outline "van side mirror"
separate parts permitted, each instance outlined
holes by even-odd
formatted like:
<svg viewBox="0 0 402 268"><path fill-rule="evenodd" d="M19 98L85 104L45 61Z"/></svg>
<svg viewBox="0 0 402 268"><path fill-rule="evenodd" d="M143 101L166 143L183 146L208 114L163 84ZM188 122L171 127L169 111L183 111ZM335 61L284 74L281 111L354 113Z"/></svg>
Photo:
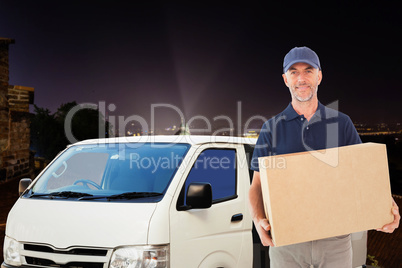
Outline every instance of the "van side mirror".
<svg viewBox="0 0 402 268"><path fill-rule="evenodd" d="M19 195L21 195L28 187L32 182L33 181L29 178L24 178L19 181Z"/></svg>
<svg viewBox="0 0 402 268"><path fill-rule="evenodd" d="M187 206L191 207L191 209L199 209L208 208L212 206L212 188L210 184L208 183L191 183L188 187L186 198L186 202Z"/></svg>

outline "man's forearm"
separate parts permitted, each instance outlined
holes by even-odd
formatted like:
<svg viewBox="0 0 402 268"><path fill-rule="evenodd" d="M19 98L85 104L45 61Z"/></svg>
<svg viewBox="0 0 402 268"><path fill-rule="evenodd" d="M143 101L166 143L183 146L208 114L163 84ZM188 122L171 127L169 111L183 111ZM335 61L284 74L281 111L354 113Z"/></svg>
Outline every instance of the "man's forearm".
<svg viewBox="0 0 402 268"><path fill-rule="evenodd" d="M269 223L267 219L266 219L263 202L259 172L254 172L252 185L251 185L249 193L249 202L250 212L253 219L254 224L259 235L261 241L264 246L274 246L272 239L269 233L271 228Z"/></svg>
<svg viewBox="0 0 402 268"><path fill-rule="evenodd" d="M262 195L259 172L254 172L253 179L250 189L249 194L249 202L250 212L253 219L254 220L260 220L266 218L265 215L263 203Z"/></svg>

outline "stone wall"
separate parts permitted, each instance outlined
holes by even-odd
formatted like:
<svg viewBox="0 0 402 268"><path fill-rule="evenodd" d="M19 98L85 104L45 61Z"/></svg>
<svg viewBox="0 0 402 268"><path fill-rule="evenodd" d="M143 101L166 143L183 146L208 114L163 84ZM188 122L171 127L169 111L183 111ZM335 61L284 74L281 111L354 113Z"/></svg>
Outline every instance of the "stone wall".
<svg viewBox="0 0 402 268"><path fill-rule="evenodd" d="M17 86L9 86L9 79L8 48L10 44L14 43L13 39L0 38L0 182L8 180L12 178L25 176L28 177L33 177L33 158L30 154L30 123L29 104L33 102L33 97L34 89L29 87Z"/></svg>
<svg viewBox="0 0 402 268"><path fill-rule="evenodd" d="M7 148L8 144L9 120L8 100L7 100L9 77L9 48L8 50L9 44L14 43L14 40L5 38L0 38L0 152L2 152ZM0 156L0 181L5 174L3 168L2 170L3 164L3 160Z"/></svg>
<svg viewBox="0 0 402 268"><path fill-rule="evenodd" d="M30 154L30 119L29 108L30 100L34 100L32 96L35 89L29 87L17 86L9 86L8 92L9 118L9 122L8 145L1 155L3 162L3 168L6 172L5 180L6 179L23 176L31 177L33 175L31 163L32 161Z"/></svg>

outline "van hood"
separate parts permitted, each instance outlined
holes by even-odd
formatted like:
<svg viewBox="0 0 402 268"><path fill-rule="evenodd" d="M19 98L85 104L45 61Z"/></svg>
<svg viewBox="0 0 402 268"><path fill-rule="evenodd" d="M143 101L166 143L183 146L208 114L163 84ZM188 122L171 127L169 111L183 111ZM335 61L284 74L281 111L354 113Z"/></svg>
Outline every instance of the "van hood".
<svg viewBox="0 0 402 268"><path fill-rule="evenodd" d="M22 242L48 244L61 249L67 248L73 246L87 246L112 248L123 245L140 245L147 244L149 222L158 203L132 203L110 202L53 200L27 199L20 198L13 207L9 214L6 227L6 235Z"/></svg>

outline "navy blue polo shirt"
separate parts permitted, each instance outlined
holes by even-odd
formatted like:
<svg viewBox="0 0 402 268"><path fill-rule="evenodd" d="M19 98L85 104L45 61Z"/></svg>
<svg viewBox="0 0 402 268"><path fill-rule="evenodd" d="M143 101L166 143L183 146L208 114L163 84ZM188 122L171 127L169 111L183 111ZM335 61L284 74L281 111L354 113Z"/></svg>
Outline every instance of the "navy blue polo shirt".
<svg viewBox="0 0 402 268"><path fill-rule="evenodd" d="M326 107L319 102L317 110L309 121L302 115L298 114L290 103L284 111L264 123L255 147L251 164L251 170L259 171L258 162L258 157L291 153L331 148L362 143L361 140L350 118L345 114L333 109Z"/></svg>

